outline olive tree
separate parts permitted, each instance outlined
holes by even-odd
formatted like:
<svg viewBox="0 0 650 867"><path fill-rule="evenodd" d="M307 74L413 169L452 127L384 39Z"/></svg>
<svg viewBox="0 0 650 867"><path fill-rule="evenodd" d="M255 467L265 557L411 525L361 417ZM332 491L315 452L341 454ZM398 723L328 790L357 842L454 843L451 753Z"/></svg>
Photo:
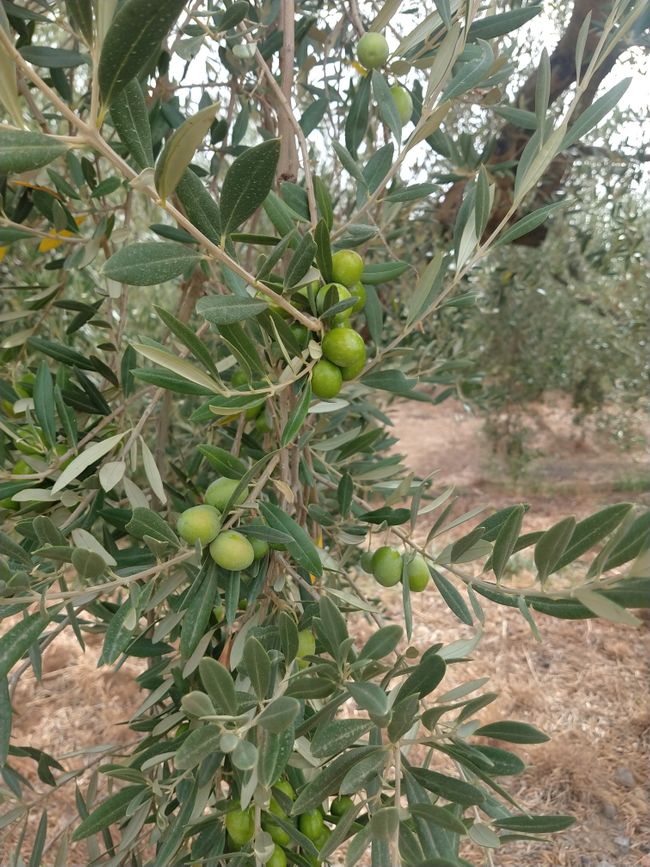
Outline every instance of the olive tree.
<svg viewBox="0 0 650 867"><path fill-rule="evenodd" d="M0 764L4 835L16 826L9 863L19 864L26 827L36 825L29 864L42 864L45 851L68 864L68 844L91 864L311 865L366 858L379 865L466 865L481 851L565 829L569 816L528 814L509 793L501 778L521 773L524 763L501 744L536 744L548 738L531 724L507 720L481 724L479 712L496 698L472 682L448 689L445 669L480 651L483 598L518 609L536 633L535 613L572 619L600 616L628 626L639 622L628 609L647 605L649 516L628 503L609 505L581 521L569 516L542 532L525 532L526 505L456 514L452 490L412 476L395 453L384 407L389 400L429 401L416 334L432 314L467 297L470 274L497 249L542 224L557 204L525 211L550 163L609 114L625 88L620 83L581 110L581 101L637 20L644 4L617 0L600 19L585 18L575 41L576 90L566 107L550 109L551 67L546 53L539 62L533 110L508 106L505 89L514 66L504 48L541 8L438 0L430 7L284 0L272 3L153 0L32 2L0 8L0 97L5 110L0 139L3 204L0 222L6 277L2 301L0 612L7 625L0 640ZM64 630L104 635L99 665L117 666L130 657L146 660L136 683L147 695L128 722L135 741L126 754L93 753L104 784L77 788L77 826L48 837L47 803L34 801L14 759L33 759L42 782L57 788L79 780L59 759L11 737L11 695L25 670L40 674L42 656ZM447 249L424 250L417 262L397 259L390 243L404 228L402 205L431 195L432 183L412 175L420 152L436 146L459 105L473 105L481 117L498 109L536 130L509 169L515 184L509 208L491 221L497 184L486 157L471 173ZM446 606L472 633L451 645L412 646L414 593ZM526 587L509 579L512 554L533 546L536 578ZM377 583L402 596L400 623L388 621L375 591ZM409 274L409 296L391 303L390 281Z"/></svg>

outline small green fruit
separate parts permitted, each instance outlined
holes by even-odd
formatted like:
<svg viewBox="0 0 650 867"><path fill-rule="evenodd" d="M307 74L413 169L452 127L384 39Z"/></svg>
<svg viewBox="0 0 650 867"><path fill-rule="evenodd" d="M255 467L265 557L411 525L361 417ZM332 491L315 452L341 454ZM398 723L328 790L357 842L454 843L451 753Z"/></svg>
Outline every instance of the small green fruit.
<svg viewBox="0 0 650 867"><path fill-rule="evenodd" d="M342 284L346 287L351 287L360 280L364 269L364 262L361 256L353 250L342 250L335 252L332 256L332 273L334 282Z"/></svg>
<svg viewBox="0 0 650 867"><path fill-rule="evenodd" d="M262 818L262 828L269 833L273 841L280 846L285 846L290 843L291 838L287 831L286 831L278 825L270 821L266 818ZM280 808L275 799L272 799L269 808L269 812L283 819L287 818L286 813Z"/></svg>
<svg viewBox="0 0 650 867"><path fill-rule="evenodd" d="M358 363L341 368L341 373L343 381L347 382L356 379L364 370L366 362L365 353L364 357L359 359Z"/></svg>
<svg viewBox="0 0 650 867"><path fill-rule="evenodd" d="M246 537L236 531L228 530L218 535L210 545L210 554L215 562L224 569L231 571L241 571L251 565L254 559L254 549Z"/></svg>
<svg viewBox="0 0 650 867"><path fill-rule="evenodd" d="M362 311L365 306L366 300L366 291L364 286L361 282L357 282L349 289L352 296L358 298L355 304L352 308L352 313L357 313Z"/></svg>
<svg viewBox="0 0 650 867"><path fill-rule="evenodd" d="M249 384L249 378L245 371L241 369L237 369L232 375L231 379L231 383L233 387L237 388L241 386Z"/></svg>
<svg viewBox="0 0 650 867"><path fill-rule="evenodd" d="M360 563L361 567L365 572L370 573L372 572L372 566L373 552L369 551L366 551L361 554Z"/></svg>
<svg viewBox="0 0 650 867"><path fill-rule="evenodd" d="M322 341L322 348L323 354L326 359L339 367L344 368L359 364L362 359L365 363L366 353L364 341L360 334L351 328L345 327L338 327L326 333Z"/></svg>
<svg viewBox="0 0 650 867"><path fill-rule="evenodd" d="M274 849L270 859L266 863L266 867L287 867L287 859L285 854L283 850L280 846L276 845Z"/></svg>
<svg viewBox="0 0 650 867"><path fill-rule="evenodd" d="M400 85L395 85L390 88L392 97L399 114L401 122L403 126L407 124L411 118L413 110L413 102L411 97L407 90Z"/></svg>
<svg viewBox="0 0 650 867"><path fill-rule="evenodd" d="M323 817L319 810L313 810L299 816L298 821L299 830L312 841L316 841L319 837L325 827Z"/></svg>
<svg viewBox="0 0 650 867"><path fill-rule="evenodd" d="M321 850L326 844L332 832L328 827L324 825L322 830L318 837L314 842L314 844L318 850Z"/></svg>
<svg viewBox="0 0 650 867"><path fill-rule="evenodd" d="M372 560L372 572L375 578L382 586L389 587L393 586L400 581L402 573L402 555L398 550L389 546L382 546L374 554Z"/></svg>
<svg viewBox="0 0 650 867"><path fill-rule="evenodd" d="M249 406L244 412L246 420L251 421L255 419L259 416L263 409L265 405L265 401L262 401L252 406Z"/></svg>
<svg viewBox="0 0 650 867"><path fill-rule="evenodd" d="M341 817L351 809L354 807L354 801L348 796L340 796L333 800L329 810L331 814L337 817Z"/></svg>
<svg viewBox="0 0 650 867"><path fill-rule="evenodd" d="M308 629L304 629L299 631L298 635L299 643L298 642L297 658L302 659L307 656L315 655L316 644L314 634Z"/></svg>
<svg viewBox="0 0 650 867"><path fill-rule="evenodd" d="M342 385L342 374L340 369L336 365L325 359L320 359L314 366L311 377L311 385L314 396L325 400L333 398L340 392Z"/></svg>
<svg viewBox="0 0 650 867"><path fill-rule="evenodd" d="M389 55L389 49L388 42L382 34L371 32L367 32L361 38L357 46L357 56L360 63L367 69L376 69L384 65Z"/></svg>
<svg viewBox="0 0 650 867"><path fill-rule="evenodd" d="M211 505L198 505L185 510L179 517L177 523L177 530L182 539L193 545L198 539L205 546L214 540L218 533L221 525L221 513Z"/></svg>
<svg viewBox="0 0 650 867"><path fill-rule="evenodd" d="M204 499L206 503L223 512L239 483L236 479L220 478L210 484L205 493ZM247 495L246 491L242 491L231 505L231 509L242 504L245 500Z"/></svg>
<svg viewBox="0 0 650 867"><path fill-rule="evenodd" d="M225 822L228 833L232 841L238 846L242 846L249 842L253 837L255 828L253 817L250 810L244 811L238 809L227 814Z"/></svg>
<svg viewBox="0 0 650 867"><path fill-rule="evenodd" d="M248 537L254 552L254 557L256 561L262 559L269 553L269 545L265 540L253 537Z"/></svg>
<svg viewBox="0 0 650 867"><path fill-rule="evenodd" d="M408 564L406 569L409 583L409 587L412 592L422 592L428 585L430 578L429 570L425 560L420 554L416 554Z"/></svg>
<svg viewBox="0 0 650 867"><path fill-rule="evenodd" d="M296 796L295 789L294 791L292 784L287 780L282 779L273 784L273 788L278 790L287 796L291 801L295 800ZM299 642L300 640L300 634L299 636Z"/></svg>

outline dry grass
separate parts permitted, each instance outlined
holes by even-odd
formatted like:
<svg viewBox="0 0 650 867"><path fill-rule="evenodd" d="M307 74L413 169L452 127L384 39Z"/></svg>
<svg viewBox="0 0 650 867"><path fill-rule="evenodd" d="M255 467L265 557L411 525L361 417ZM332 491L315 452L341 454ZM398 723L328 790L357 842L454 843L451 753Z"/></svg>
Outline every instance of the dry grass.
<svg viewBox="0 0 650 867"><path fill-rule="evenodd" d="M598 867L601 863L615 867L650 867L650 801L647 782L650 763L650 711L647 700L649 679L650 633L647 622L637 631L593 621L571 623L537 616L544 643L537 643L519 614L485 602L487 629L478 655L469 665L451 666L445 686L488 674L492 680L486 688L501 693L500 698L482 713L481 720L516 718L533 723L553 736L549 743L517 751L531 764L524 774L509 781L514 794L530 812L573 813L579 818L576 827L545 844L515 844L493 855L492 867ZM28 674L17 687L15 744L34 745L58 757L101 744L113 744L119 753L131 738L124 723L143 698L132 680L141 668L133 661L118 671L95 667L101 645L92 635L84 655L71 634L64 634L45 652L42 684ZM453 408L416 405L400 415L396 431L414 469L422 473L443 465L445 483L456 481L463 503L489 502L497 506L517 500L517 492L504 494L475 421L454 412ZM536 512L528 526L543 526L568 513L585 514L601 503L625 498L589 492L594 466L591 453L588 462L575 457L573 495L558 495L551 482L532 499ZM423 648L434 641L450 642L468 634L436 596L426 593L416 608L413 643ZM55 794L35 777L33 764L22 759L19 768L35 785L32 801L48 808L50 835L62 832L76 817L73 781ZM85 844L71 848L66 867L81 867L89 862ZM400 595L385 589L380 598L388 613L400 616ZM641 471L639 455L618 462L616 473L629 475ZM73 756L62 761L67 769L82 768L93 756ZM29 843L41 813L35 809L23 852L30 853ZM85 792L93 769L78 778L81 790ZM55 846L43 857L43 866L52 864ZM481 864L479 852L468 850L467 858ZM550 455L564 446L547 442ZM571 475L564 459L561 476ZM0 866L7 863L0 849Z"/></svg>

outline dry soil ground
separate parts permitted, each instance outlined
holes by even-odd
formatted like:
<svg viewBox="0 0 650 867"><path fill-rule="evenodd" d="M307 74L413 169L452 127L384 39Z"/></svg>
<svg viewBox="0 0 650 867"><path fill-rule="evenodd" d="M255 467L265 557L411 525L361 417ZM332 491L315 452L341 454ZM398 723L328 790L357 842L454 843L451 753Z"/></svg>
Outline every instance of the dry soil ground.
<svg viewBox="0 0 650 867"><path fill-rule="evenodd" d="M551 742L521 752L532 763L523 776L514 779L513 792L531 812L574 813L579 821L574 828L547 844L524 848L519 843L493 855L494 867L650 867L650 799L648 789L650 758L650 710L648 702L650 635L647 620L638 631L593 621L573 623L538 617L543 643L536 642L520 615L486 603L487 620L484 640L475 660L452 676L460 681L489 674L489 688L502 696L484 712L484 718L513 718L531 721L552 735ZM599 506L628 499L648 502L649 467L646 453L620 454L588 440L577 448L567 412L547 408L536 421L543 433L545 456L530 463L527 478L514 485L496 463L482 435L480 423L449 402L437 408L414 403L393 413L401 450L414 470L423 475L437 470L441 486L456 483L461 508L485 503L496 507L521 500L525 489L531 508L526 527L539 529L566 515L583 516ZM130 737L123 723L143 698L132 685L133 670L127 666L117 671L95 668L101 642L91 637L85 656L72 637L64 635L45 653L42 684L26 676L16 692L16 743L35 745L57 756L68 754L67 769L89 763L73 754L93 744L125 745ZM416 613L415 643L448 642L467 635L467 628L459 624L433 593L425 593ZM50 833L60 831L76 819L73 783L54 796L36 780L36 796L49 810ZM89 858L83 845L71 850L65 862L68 867L87 865ZM389 589L381 599L389 611L400 603ZM80 780L81 791L87 791L90 770ZM54 849L49 849L42 864L53 864ZM481 864L478 852L467 852L467 858ZM35 832L36 817L28 836Z"/></svg>

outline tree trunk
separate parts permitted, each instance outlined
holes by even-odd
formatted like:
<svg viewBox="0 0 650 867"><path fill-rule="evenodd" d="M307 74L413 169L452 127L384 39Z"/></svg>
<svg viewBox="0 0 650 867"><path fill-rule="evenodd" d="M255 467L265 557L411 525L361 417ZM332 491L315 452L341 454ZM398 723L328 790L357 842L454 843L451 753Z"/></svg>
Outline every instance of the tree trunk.
<svg viewBox="0 0 650 867"><path fill-rule="evenodd" d="M588 13L592 16L584 51L581 71L586 71L601 33L602 25L612 8L612 0L575 0L569 25L550 57L551 76L549 104L554 103L576 82L575 48L579 31ZM519 159L532 133L506 122L499 133L489 164L495 165ZM564 176L571 160L568 154L564 153L557 156L540 182L531 211L544 204L561 188ZM497 175L494 206L491 218L486 229L487 235L500 223L511 205L513 189L512 177L505 173ZM629 46L623 39L614 49L595 73L578 107L578 114L583 112L592 102L600 83L611 70L621 52ZM455 182L440 205L437 217L446 230L451 230L462 199L466 180ZM533 111L538 70L534 71L522 87L514 103L517 108ZM528 246L540 246L548 230L543 225L515 242Z"/></svg>

